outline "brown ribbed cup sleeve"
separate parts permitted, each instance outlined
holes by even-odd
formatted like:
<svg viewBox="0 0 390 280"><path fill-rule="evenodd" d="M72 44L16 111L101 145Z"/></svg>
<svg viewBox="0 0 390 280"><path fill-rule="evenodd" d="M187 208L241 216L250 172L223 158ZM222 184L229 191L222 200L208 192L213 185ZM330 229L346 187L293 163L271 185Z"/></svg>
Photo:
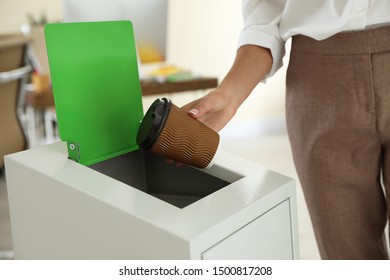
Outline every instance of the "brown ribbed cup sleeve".
<svg viewBox="0 0 390 280"><path fill-rule="evenodd" d="M157 140L154 144L150 151L168 158L194 166L199 168L203 168L207 167L215 155L220 141L218 133L199 121L192 118L174 104L172 104L171 110L161 133Z"/></svg>

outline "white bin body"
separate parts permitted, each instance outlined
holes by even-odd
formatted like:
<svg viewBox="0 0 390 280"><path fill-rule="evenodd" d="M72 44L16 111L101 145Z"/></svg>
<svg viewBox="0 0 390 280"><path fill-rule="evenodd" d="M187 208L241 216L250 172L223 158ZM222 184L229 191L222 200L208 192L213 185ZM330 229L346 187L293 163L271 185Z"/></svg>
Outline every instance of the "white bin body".
<svg viewBox="0 0 390 280"><path fill-rule="evenodd" d="M180 167L166 163L164 159L135 152L89 167L81 165L68 159L65 143L61 142L6 156L6 173L14 248L16 259L297 259L299 255L295 187L295 183L292 179L221 151L215 163L210 169L200 170L186 166Z"/></svg>

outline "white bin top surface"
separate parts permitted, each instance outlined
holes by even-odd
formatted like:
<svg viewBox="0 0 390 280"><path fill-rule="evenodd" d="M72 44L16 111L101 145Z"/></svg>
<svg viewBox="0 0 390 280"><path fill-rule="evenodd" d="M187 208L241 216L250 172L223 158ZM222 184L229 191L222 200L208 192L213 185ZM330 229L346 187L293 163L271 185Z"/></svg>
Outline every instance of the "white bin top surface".
<svg viewBox="0 0 390 280"><path fill-rule="evenodd" d="M241 224L244 216L247 220L255 219L259 214L268 210L278 201L282 199L287 199L293 195L295 183L293 179L267 169L263 167L222 151L221 151L212 168L202 171L230 182L239 174L242 178L211 194L181 209L139 190L73 161L68 159L66 145L63 141L6 156L6 166L8 161L10 168L15 164L20 164L35 172L50 178L62 185L85 194L132 216L154 225L186 240L190 240L209 230L217 231L216 226L229 218L229 224L234 226L235 221Z"/></svg>

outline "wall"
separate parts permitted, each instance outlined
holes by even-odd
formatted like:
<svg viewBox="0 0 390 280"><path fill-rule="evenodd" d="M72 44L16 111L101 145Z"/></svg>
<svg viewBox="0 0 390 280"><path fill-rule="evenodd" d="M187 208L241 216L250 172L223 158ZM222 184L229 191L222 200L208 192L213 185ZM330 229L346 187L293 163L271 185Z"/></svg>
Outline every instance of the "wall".
<svg viewBox="0 0 390 280"><path fill-rule="evenodd" d="M241 11L241 0L171 0L170 11L169 57L170 61L188 67L197 73L208 75L217 75L221 80L232 64L235 55L238 38L243 23ZM256 134L266 130L279 129L284 126L284 107L285 73L286 67L284 67L264 84L259 84L251 95L243 104L237 114L227 128L229 134L242 135Z"/></svg>
<svg viewBox="0 0 390 280"><path fill-rule="evenodd" d="M242 27L241 6L241 0L170 0L168 46L168 58L171 63L192 70L195 74L216 76L221 80L231 65L235 55L238 36ZM285 67L278 74L268 80L266 84L259 84L247 101L243 104L236 116L224 131L233 131L235 135L248 133L249 130L256 134L260 130L268 129L269 125L278 127L283 124L284 114L284 77ZM30 12L38 18L43 11L52 22L61 18L62 12L62 5L61 0L0 0L0 33L18 31L23 23L27 23L26 14ZM170 96L178 105L182 105L199 96L199 94L176 95ZM238 128L244 128L241 132L237 133ZM151 103L147 100L146 104Z"/></svg>
<svg viewBox="0 0 390 280"><path fill-rule="evenodd" d="M62 16L62 4L61 0L0 0L0 33L19 32L22 24L28 23L27 18L27 14L31 14L37 19L41 17L42 13L44 13L50 21L58 21Z"/></svg>

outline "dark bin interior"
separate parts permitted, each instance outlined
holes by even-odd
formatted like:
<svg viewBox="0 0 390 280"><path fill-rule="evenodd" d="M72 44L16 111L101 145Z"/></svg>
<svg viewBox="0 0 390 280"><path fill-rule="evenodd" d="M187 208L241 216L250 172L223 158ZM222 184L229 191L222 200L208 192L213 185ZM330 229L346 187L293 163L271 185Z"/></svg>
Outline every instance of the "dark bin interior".
<svg viewBox="0 0 390 280"><path fill-rule="evenodd" d="M139 151L132 152L89 166L93 169L124 183L160 199L177 207L183 208L215 192L232 183L216 177L200 170L184 164L178 167L175 163L169 163L166 159L150 153L139 150ZM237 175L237 180L241 177Z"/></svg>

